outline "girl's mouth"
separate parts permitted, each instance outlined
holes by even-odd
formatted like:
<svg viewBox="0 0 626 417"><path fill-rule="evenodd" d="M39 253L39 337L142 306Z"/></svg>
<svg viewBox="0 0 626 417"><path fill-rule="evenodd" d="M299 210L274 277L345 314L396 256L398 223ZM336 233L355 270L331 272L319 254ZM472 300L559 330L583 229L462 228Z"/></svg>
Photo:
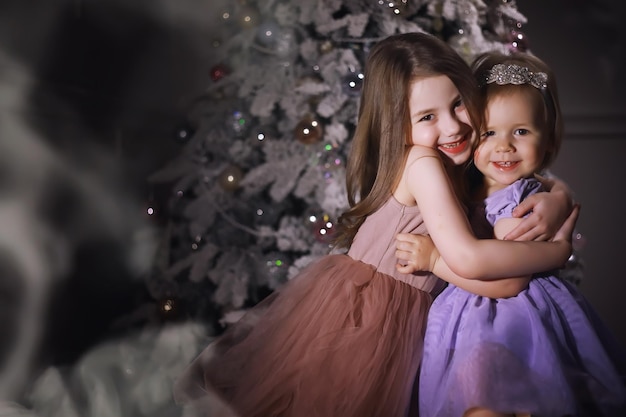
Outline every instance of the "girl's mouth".
<svg viewBox="0 0 626 417"><path fill-rule="evenodd" d="M457 141L440 145L438 147L441 151L446 153L455 155L462 153L466 150L469 143L466 136L465 136Z"/></svg>
<svg viewBox="0 0 626 417"><path fill-rule="evenodd" d="M493 166L498 169L502 171L509 171L513 170L518 166L520 162L518 161L492 161Z"/></svg>

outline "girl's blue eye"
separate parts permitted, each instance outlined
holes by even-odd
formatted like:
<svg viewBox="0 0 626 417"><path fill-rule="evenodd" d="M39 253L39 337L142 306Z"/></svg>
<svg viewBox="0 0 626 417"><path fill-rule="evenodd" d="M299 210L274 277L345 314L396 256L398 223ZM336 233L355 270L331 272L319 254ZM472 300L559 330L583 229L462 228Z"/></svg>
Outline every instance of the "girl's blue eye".
<svg viewBox="0 0 626 417"><path fill-rule="evenodd" d="M519 128L521 129L516 129L515 132L516 135L521 135L521 136L529 134L529 131L527 129Z"/></svg>
<svg viewBox="0 0 626 417"><path fill-rule="evenodd" d="M430 114L428 115L427 115L423 117L419 120L420 122L423 121L429 121L433 120L434 116L435 115Z"/></svg>
<svg viewBox="0 0 626 417"><path fill-rule="evenodd" d="M492 136L496 133L493 131L486 131L481 134L481 137L485 138L491 136Z"/></svg>
<svg viewBox="0 0 626 417"><path fill-rule="evenodd" d="M465 106L464 105L464 103L462 99L459 99L458 101L454 103L454 107L456 108Z"/></svg>

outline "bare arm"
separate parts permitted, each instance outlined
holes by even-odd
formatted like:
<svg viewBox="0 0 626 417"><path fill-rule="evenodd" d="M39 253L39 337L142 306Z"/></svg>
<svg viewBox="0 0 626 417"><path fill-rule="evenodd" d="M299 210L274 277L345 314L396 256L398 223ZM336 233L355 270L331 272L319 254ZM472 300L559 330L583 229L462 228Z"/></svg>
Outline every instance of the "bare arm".
<svg viewBox="0 0 626 417"><path fill-rule="evenodd" d="M513 210L513 217L521 218L530 212L530 215L522 221L503 238L506 240L548 240L552 239L556 232L572 212L574 206L573 195L566 183L556 178L548 178L535 176L541 181L543 185L549 192L543 192L531 195L523 201Z"/></svg>
<svg viewBox="0 0 626 417"><path fill-rule="evenodd" d="M435 274L442 279L469 292L482 296L492 298L506 298L514 296L526 288L530 280L530 276L485 281L481 280L470 280L455 274L440 257L439 253L428 235L418 235L407 233L397 235L396 256L399 261L397 268L399 272L409 274L424 269L436 269ZM429 266L434 264L434 267Z"/></svg>
<svg viewBox="0 0 626 417"><path fill-rule="evenodd" d="M401 272L407 274L422 270L429 270L444 280L472 293L491 298L505 298L517 295L526 288L531 278L530 275L485 281L479 280L469 280L453 272L441 257L430 237L426 235L417 235L404 233L397 236L397 245L396 256L400 263L396 267ZM579 206L576 205L571 214L556 235L558 239L565 238L570 235L579 214ZM517 226L521 219L512 218L498 220L494 232L496 237L501 239L508 231Z"/></svg>
<svg viewBox="0 0 626 417"><path fill-rule="evenodd" d="M506 242L490 239L478 239L474 236L464 212L454 192L437 151L424 147L412 146L400 187L404 187L413 197L419 206L425 223L436 246L445 262L453 272L468 279L496 279L506 276L523 276L538 271L554 269L564 264L571 252L571 243L566 239L555 240L551 242Z"/></svg>

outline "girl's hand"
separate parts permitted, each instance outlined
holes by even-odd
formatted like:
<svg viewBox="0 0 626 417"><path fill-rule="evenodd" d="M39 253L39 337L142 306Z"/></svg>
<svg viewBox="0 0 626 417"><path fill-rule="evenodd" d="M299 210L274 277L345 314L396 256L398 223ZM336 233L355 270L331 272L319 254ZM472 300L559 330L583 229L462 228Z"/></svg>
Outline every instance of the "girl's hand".
<svg viewBox="0 0 626 417"><path fill-rule="evenodd" d="M569 189L562 181L554 179L546 179L538 177L550 191L538 193L528 197L515 208L512 213L513 217L521 218L530 212L530 215L504 237L504 240L530 241L531 240L544 241L553 239L572 213L574 204Z"/></svg>
<svg viewBox="0 0 626 417"><path fill-rule="evenodd" d="M580 204L575 204L573 208L571 213L561 227L556 233L552 241L558 241L560 240L568 242L571 246L572 238L577 220L580 212Z"/></svg>
<svg viewBox="0 0 626 417"><path fill-rule="evenodd" d="M439 253L429 235L418 235L407 233L402 233L397 235L396 240L396 256L399 262L396 266L397 270L402 273L408 274L420 271L432 271L439 256Z"/></svg>

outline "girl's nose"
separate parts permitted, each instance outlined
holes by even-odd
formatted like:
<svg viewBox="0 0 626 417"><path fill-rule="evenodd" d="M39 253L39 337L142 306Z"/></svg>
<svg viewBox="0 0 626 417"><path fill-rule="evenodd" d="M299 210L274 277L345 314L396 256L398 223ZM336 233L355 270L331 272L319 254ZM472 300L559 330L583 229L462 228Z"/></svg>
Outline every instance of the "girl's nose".
<svg viewBox="0 0 626 417"><path fill-rule="evenodd" d="M508 137L504 137L497 141L496 150L498 152L511 152L515 149L514 148L511 142Z"/></svg>
<svg viewBox="0 0 626 417"><path fill-rule="evenodd" d="M462 131L462 125L464 125L460 119L457 114L453 113L447 116L443 122L442 132L445 136L449 137L453 137L459 135Z"/></svg>

